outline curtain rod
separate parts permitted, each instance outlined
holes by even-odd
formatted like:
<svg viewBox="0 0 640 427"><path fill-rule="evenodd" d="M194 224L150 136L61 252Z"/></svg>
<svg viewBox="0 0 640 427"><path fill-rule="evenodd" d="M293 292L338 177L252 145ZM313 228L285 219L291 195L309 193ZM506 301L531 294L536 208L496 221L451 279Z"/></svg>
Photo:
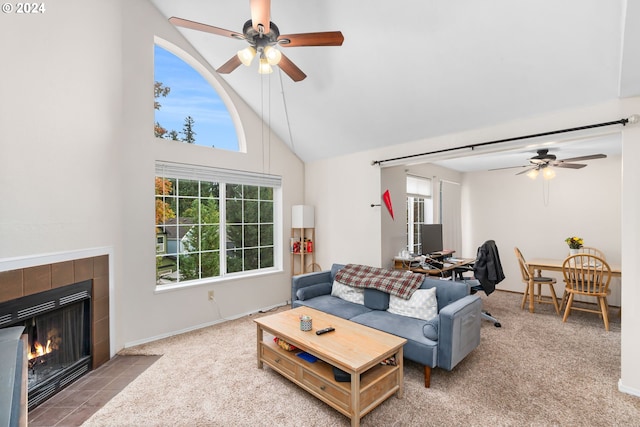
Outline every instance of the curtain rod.
<svg viewBox="0 0 640 427"><path fill-rule="evenodd" d="M628 123L637 123L640 119L640 115L633 115L628 118L624 118L614 121L593 124L577 127L521 136L466 145L458 147L447 148L424 153L414 154L392 158L381 160L376 160L372 161L372 165L379 165L388 162L424 156L426 155L437 154L465 149L470 149L472 150L478 147L514 141L539 137L571 132L620 124L624 126Z"/></svg>

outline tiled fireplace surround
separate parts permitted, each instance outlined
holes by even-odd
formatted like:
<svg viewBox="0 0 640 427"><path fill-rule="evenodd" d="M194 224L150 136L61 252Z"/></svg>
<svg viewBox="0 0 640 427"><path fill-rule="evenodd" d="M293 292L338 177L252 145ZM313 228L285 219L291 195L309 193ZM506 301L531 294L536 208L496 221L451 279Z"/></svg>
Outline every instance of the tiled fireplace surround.
<svg viewBox="0 0 640 427"><path fill-rule="evenodd" d="M5 302L18 298L88 280L92 280L91 302L92 306L91 338L92 368L93 370L110 360L109 300L109 255L104 255L96 256L23 268L0 272L0 302Z"/></svg>

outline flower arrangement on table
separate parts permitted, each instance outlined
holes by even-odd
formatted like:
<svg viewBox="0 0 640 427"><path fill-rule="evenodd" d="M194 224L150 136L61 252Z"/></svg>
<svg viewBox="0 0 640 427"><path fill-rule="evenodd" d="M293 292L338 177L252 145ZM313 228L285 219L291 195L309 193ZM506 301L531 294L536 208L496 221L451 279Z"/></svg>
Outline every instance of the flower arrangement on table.
<svg viewBox="0 0 640 427"><path fill-rule="evenodd" d="M584 243L583 239L581 237L577 237L573 236L575 237L569 237L565 239L565 241L569 246L570 249L578 249L582 247Z"/></svg>

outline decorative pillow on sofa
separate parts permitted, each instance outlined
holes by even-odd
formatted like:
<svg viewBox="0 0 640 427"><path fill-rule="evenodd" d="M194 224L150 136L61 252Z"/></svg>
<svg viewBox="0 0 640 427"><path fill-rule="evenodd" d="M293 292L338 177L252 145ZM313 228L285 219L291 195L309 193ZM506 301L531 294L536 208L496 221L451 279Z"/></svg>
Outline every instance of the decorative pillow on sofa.
<svg viewBox="0 0 640 427"><path fill-rule="evenodd" d="M428 289L419 289L415 291L409 300L405 300L394 295L390 296L388 312L409 317L427 320L437 317L438 312L436 294L436 287Z"/></svg>
<svg viewBox="0 0 640 427"><path fill-rule="evenodd" d="M304 287L297 290L296 295L299 300L305 300L313 298L322 295L329 295L332 290L332 284L328 282L325 282Z"/></svg>
<svg viewBox="0 0 640 427"><path fill-rule="evenodd" d="M364 305L368 308L375 310L387 311L389 303L390 294L377 289L369 288L364 288Z"/></svg>
<svg viewBox="0 0 640 427"><path fill-rule="evenodd" d="M332 288L331 295L350 302L363 305L364 303L364 288L357 288L343 284L339 282L334 280Z"/></svg>
<svg viewBox="0 0 640 427"><path fill-rule="evenodd" d="M428 321L423 327L423 333L425 337L433 341L437 341L439 336L439 331L438 333L439 325L439 317L434 317Z"/></svg>

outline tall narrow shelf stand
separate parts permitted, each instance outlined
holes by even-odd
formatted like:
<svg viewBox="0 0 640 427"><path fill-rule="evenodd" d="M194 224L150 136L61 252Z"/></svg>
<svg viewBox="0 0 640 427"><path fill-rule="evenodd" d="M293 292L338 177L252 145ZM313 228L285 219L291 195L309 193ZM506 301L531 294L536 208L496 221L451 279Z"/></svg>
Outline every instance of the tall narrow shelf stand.
<svg viewBox="0 0 640 427"><path fill-rule="evenodd" d="M297 275L307 273L313 271L313 266L315 263L315 228L292 228L291 236L293 241L300 243L298 251L291 251L292 258L291 263L292 275ZM306 244L310 241L310 245ZM308 249L312 249L309 252ZM306 268L310 266L312 268Z"/></svg>
<svg viewBox="0 0 640 427"><path fill-rule="evenodd" d="M292 218L291 241L290 249L291 255L291 272L292 276L306 273L312 271L315 264L315 249L314 207L305 205L296 205L292 207Z"/></svg>

